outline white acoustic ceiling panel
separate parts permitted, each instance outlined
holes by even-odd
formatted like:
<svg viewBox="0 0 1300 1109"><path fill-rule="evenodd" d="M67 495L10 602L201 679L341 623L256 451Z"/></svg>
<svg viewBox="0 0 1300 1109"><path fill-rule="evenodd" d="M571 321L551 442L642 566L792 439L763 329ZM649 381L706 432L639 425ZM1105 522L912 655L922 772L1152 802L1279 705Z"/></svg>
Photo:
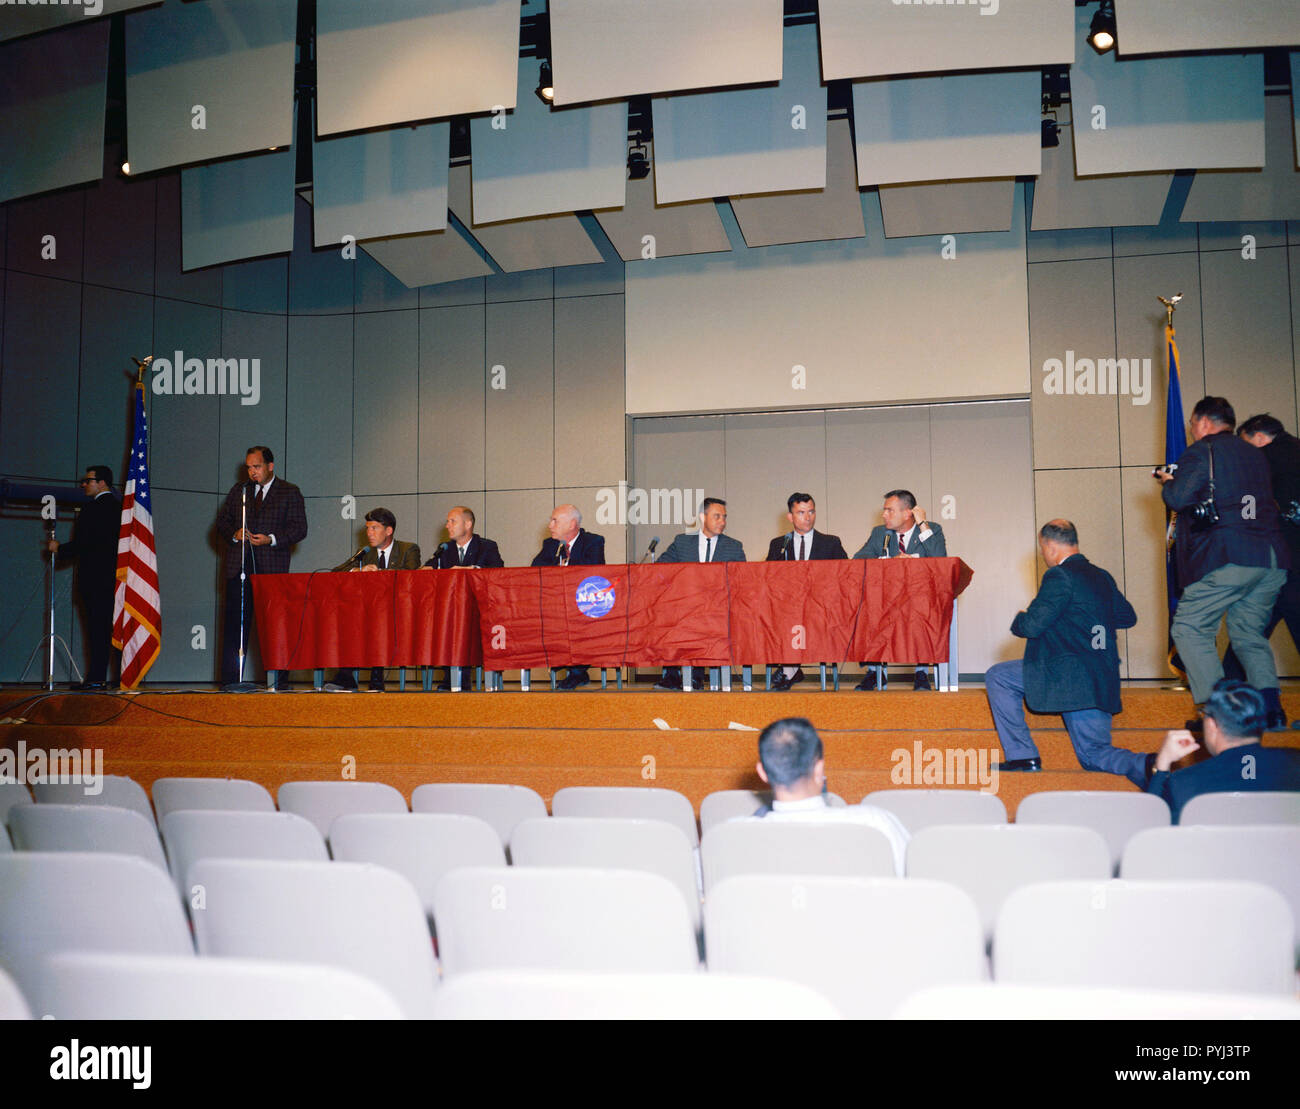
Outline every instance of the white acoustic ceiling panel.
<svg viewBox="0 0 1300 1109"><path fill-rule="evenodd" d="M853 146L848 119L834 119L827 123L827 153L826 188L819 190L732 198L731 205L747 245L752 248L781 244L862 237L865 233L861 201L854 165Z"/></svg>
<svg viewBox="0 0 1300 1109"><path fill-rule="evenodd" d="M775 81L782 77L781 42L783 0L549 0L555 103L568 104L680 90Z"/></svg>
<svg viewBox="0 0 1300 1109"><path fill-rule="evenodd" d="M1074 60L1073 19L1070 0L850 0L818 0L824 80L956 70L1016 68L1069 64Z"/></svg>
<svg viewBox="0 0 1300 1109"><path fill-rule="evenodd" d="M821 188L825 187L826 93L821 83L817 57L817 29L809 24L785 29L784 76L776 86L656 98L652 103L656 151L656 196L660 204L722 196Z"/></svg>
<svg viewBox="0 0 1300 1109"><path fill-rule="evenodd" d="M0 201L100 179L103 169L109 28L107 21L96 21L40 37L0 45L0 152Z"/></svg>
<svg viewBox="0 0 1300 1109"><path fill-rule="evenodd" d="M319 133L323 135L462 114L480 113L515 106L520 14L519 0L317 0L317 100Z"/></svg>
<svg viewBox="0 0 1300 1109"><path fill-rule="evenodd" d="M361 244L364 250L409 289L487 275L495 272L455 227L442 231L373 240Z"/></svg>
<svg viewBox="0 0 1300 1109"><path fill-rule="evenodd" d="M1166 53L1206 50L1227 50L1300 45L1300 5L1294 0L1124 0L1116 5L1117 47L1123 54Z"/></svg>
<svg viewBox="0 0 1300 1109"><path fill-rule="evenodd" d="M295 155L292 145L280 151L247 156L184 169L181 173L182 242L182 269L188 270L293 250Z"/></svg>
<svg viewBox="0 0 1300 1109"><path fill-rule="evenodd" d="M205 0L201 4L167 0L163 7L133 14L125 21L128 152L133 174L288 145L291 141L297 5L295 0Z"/></svg>
<svg viewBox="0 0 1300 1109"><path fill-rule="evenodd" d="M550 215L479 226L472 223L470 172L469 167L453 167L449 176L449 208L502 270L509 272L602 262L602 256L576 216L569 214Z"/></svg>
<svg viewBox="0 0 1300 1109"><path fill-rule="evenodd" d="M439 230L447 226L447 184L450 124L441 122L313 140L314 244L319 247L339 244L345 235L361 240Z"/></svg>
<svg viewBox="0 0 1300 1109"><path fill-rule="evenodd" d="M6 0L0 8L0 41L75 24L85 24L98 17L157 4L161 0L83 0L79 3L59 3L55 0L48 0L48 4L41 0Z"/></svg>
<svg viewBox="0 0 1300 1109"><path fill-rule="evenodd" d="M629 180L626 185L626 198L624 207L594 211L595 217L619 254L626 261L651 260L679 255L729 251L731 246L713 199L661 205L655 203L653 175L637 180ZM653 143L647 143L647 151L652 168L654 163Z"/></svg>
<svg viewBox="0 0 1300 1109"><path fill-rule="evenodd" d="M1076 61L1070 72L1071 101L1076 122L1073 133L1079 175L1130 173L1166 170L1262 166L1264 156L1264 79L1262 54L1119 59L1113 51L1100 56L1084 43L1092 9L1079 8L1077 18L1078 44Z"/></svg>
<svg viewBox="0 0 1300 1109"><path fill-rule="evenodd" d="M886 238L895 238L1009 231L1012 227L1017 187L1013 178L991 180L881 186L879 193Z"/></svg>
<svg viewBox="0 0 1300 1109"><path fill-rule="evenodd" d="M1193 180L1181 216L1182 222L1223 221L1300 220L1300 172L1296 168L1294 146L1294 116L1286 97L1271 96L1266 99L1266 166L1260 171L1199 171Z"/></svg>
<svg viewBox="0 0 1300 1109"><path fill-rule="evenodd" d="M1034 186L1030 228L1034 231L1121 226L1151 226L1159 223L1173 180L1171 173L1078 177L1074 172L1074 148L1065 140L1059 146L1042 150L1042 171ZM1067 105L1058 114L1062 124L1069 124L1069 110Z"/></svg>
<svg viewBox="0 0 1300 1109"><path fill-rule="evenodd" d="M521 98L514 111L471 119L472 174L474 217L477 224L542 215L623 205L627 154L627 106L625 102L556 109L532 95ZM536 60L522 59L519 66L520 86L524 87L529 69L536 70Z"/></svg>
<svg viewBox="0 0 1300 1109"><path fill-rule="evenodd" d="M858 176L859 185L1033 175L1040 173L1042 72L1036 70L1005 73L874 79L853 84Z"/></svg>

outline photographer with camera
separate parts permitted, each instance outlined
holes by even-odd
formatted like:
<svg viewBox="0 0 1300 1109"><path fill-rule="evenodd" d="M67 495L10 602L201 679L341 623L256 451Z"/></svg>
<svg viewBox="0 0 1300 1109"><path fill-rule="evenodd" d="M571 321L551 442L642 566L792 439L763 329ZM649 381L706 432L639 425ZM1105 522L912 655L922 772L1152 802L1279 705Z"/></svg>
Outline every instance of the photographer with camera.
<svg viewBox="0 0 1300 1109"><path fill-rule="evenodd" d="M1156 470L1166 505L1176 512L1175 550L1180 580L1184 585L1170 632L1185 666L1194 701L1203 706L1223 672L1214 641L1225 614L1230 641L1251 683L1264 696L1270 728L1285 727L1275 663L1265 632L1290 562L1266 460L1261 452L1233 434L1236 423L1234 410L1225 398L1208 396L1197 402L1189 424L1193 440L1172 471Z"/></svg>
<svg viewBox="0 0 1300 1109"><path fill-rule="evenodd" d="M1264 412L1245 421L1237 428L1237 436L1261 450L1269 466L1275 500L1282 519L1281 528L1291 559L1291 566L1263 634L1269 638L1277 624L1284 620L1295 644L1300 648L1300 439L1287 433L1279 420ZM1245 671L1230 646L1223 660L1225 677L1244 681Z"/></svg>

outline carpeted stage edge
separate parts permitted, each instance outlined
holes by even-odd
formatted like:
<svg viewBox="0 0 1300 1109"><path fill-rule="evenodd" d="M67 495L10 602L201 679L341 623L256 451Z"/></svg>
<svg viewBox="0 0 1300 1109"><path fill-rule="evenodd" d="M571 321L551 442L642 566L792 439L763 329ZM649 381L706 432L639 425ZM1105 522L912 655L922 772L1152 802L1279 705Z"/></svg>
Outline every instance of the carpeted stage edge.
<svg viewBox="0 0 1300 1109"><path fill-rule="evenodd" d="M146 787L167 775L252 778L274 793L286 780L352 778L390 783L408 797L418 784L441 781L498 782L529 786L547 799L565 785L657 786L681 791L696 805L712 790L762 787L755 771L757 730L780 716L807 716L826 742L829 787L853 803L872 790L902 786L976 788L991 784L987 770L1001 756L983 688L948 693L817 691L804 693L675 693L631 691L333 694L307 692L237 695L212 693L64 694L12 687L0 691L0 747L104 749L104 772L132 777ZM1126 779L1080 770L1059 717L1029 717L1045 766L1040 774L999 774L995 789L1012 818L1022 796L1044 790L1132 790ZM1114 744L1143 752L1158 750L1166 728L1181 726L1192 705L1186 692L1128 687L1114 729ZM1300 747L1300 730L1265 737L1268 744ZM1300 716L1299 687L1283 696L1289 717Z"/></svg>

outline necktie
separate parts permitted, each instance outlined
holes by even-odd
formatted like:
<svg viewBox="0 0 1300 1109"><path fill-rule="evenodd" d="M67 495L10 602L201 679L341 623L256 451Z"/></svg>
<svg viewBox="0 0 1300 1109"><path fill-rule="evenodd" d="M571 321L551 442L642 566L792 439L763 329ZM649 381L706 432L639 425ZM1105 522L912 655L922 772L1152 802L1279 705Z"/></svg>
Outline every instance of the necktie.
<svg viewBox="0 0 1300 1109"><path fill-rule="evenodd" d="M465 547L458 547L458 556L459 564L463 565L465 557Z"/></svg>
<svg viewBox="0 0 1300 1109"><path fill-rule="evenodd" d="M804 537L800 536L798 541L797 556L796 560L805 560L804 547Z"/></svg>
<svg viewBox="0 0 1300 1109"><path fill-rule="evenodd" d="M905 533L901 531L897 532L898 538L898 549L900 554L906 553L905 542Z"/></svg>
<svg viewBox="0 0 1300 1109"><path fill-rule="evenodd" d="M387 561L386 552L382 551L379 554L379 569L384 571L387 567Z"/></svg>
<svg viewBox="0 0 1300 1109"><path fill-rule="evenodd" d="M569 544L565 543L561 545L560 550L559 565L567 565L569 556Z"/></svg>
<svg viewBox="0 0 1300 1109"><path fill-rule="evenodd" d="M711 537L707 540L706 547L706 553L705 562L712 562L712 554L714 539L715 538Z"/></svg>
<svg viewBox="0 0 1300 1109"><path fill-rule="evenodd" d="M254 512L259 511L262 506L264 497L264 486L258 485L256 495L255 493L254 508Z"/></svg>

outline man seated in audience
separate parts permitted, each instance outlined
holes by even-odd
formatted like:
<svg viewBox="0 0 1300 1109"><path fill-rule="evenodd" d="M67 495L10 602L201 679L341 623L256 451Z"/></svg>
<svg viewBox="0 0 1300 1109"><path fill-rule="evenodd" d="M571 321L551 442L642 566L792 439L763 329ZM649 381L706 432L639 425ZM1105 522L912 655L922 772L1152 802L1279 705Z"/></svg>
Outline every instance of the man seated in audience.
<svg viewBox="0 0 1300 1109"><path fill-rule="evenodd" d="M758 775L771 787L773 798L771 805L762 807L754 816L778 822L843 822L865 824L878 830L887 838L893 851L896 874L901 878L905 871L905 856L909 833L896 816L884 809L863 804L833 808L827 799L823 744L812 724L805 718L785 718L772 723L760 733Z"/></svg>
<svg viewBox="0 0 1300 1109"><path fill-rule="evenodd" d="M1217 682L1203 708L1203 740L1209 759L1173 772L1171 766L1200 747L1190 731L1182 729L1168 731L1155 761L1155 770L1145 790L1165 799L1170 806L1173 823L1178 824L1182 809L1193 797L1207 793L1222 792L1300 790L1300 749L1262 747L1262 737L1268 718L1268 709L1261 693L1245 682L1222 678Z"/></svg>

